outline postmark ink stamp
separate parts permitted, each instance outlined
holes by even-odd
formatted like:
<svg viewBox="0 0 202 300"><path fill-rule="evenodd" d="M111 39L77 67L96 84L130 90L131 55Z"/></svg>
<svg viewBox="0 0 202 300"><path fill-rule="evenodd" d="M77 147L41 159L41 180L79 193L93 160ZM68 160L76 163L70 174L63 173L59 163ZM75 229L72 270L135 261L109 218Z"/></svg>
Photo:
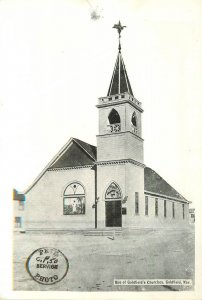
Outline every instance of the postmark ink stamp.
<svg viewBox="0 0 202 300"><path fill-rule="evenodd" d="M68 260L64 254L59 250L54 248L47 247L43 247L36 250L28 257L26 264L26 268L31 277L37 282L41 284L48 285L54 284L62 280L67 274L69 268L69 264Z"/></svg>

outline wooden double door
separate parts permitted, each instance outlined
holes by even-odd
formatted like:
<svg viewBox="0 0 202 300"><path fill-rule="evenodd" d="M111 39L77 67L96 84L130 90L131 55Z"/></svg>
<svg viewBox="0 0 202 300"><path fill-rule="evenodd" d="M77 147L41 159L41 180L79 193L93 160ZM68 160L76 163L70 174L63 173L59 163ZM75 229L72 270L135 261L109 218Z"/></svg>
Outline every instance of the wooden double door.
<svg viewBox="0 0 202 300"><path fill-rule="evenodd" d="M122 227L122 207L121 200L118 200L114 201L105 201L105 207L106 223L106 227Z"/></svg>

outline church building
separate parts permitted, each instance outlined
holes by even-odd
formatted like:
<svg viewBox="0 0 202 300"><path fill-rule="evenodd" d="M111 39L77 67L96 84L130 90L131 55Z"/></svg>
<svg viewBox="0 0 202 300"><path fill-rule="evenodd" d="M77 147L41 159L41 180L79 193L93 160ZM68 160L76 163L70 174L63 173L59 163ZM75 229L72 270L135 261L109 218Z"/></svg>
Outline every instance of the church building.
<svg viewBox="0 0 202 300"><path fill-rule="evenodd" d="M15 194L14 198L15 206L15 227L26 230L49 229L47 230L83 229L131 228L188 227L189 219L189 202L153 170L144 164L144 141L142 137L142 116L143 110L141 102L136 99L133 93L121 52L120 35L123 28L120 22L113 27L118 30L119 38L119 44L118 53L107 95L98 99L97 107L99 115L99 131L97 137L97 147L72 137L50 162L47 166L23 194Z"/></svg>

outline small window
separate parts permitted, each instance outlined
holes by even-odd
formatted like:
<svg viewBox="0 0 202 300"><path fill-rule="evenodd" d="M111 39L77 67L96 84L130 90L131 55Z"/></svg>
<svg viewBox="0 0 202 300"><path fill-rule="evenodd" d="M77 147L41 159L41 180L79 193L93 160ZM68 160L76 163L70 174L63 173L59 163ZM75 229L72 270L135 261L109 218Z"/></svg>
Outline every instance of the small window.
<svg viewBox="0 0 202 300"><path fill-rule="evenodd" d="M155 216L158 216L158 198L155 198Z"/></svg>
<svg viewBox="0 0 202 300"><path fill-rule="evenodd" d="M135 214L139 214L139 193L137 192L135 192Z"/></svg>
<svg viewBox="0 0 202 300"><path fill-rule="evenodd" d="M121 95L121 98L125 98L125 95Z"/></svg>
<svg viewBox="0 0 202 300"><path fill-rule="evenodd" d="M145 196L145 215L148 215L148 196Z"/></svg>
<svg viewBox="0 0 202 300"><path fill-rule="evenodd" d="M164 200L164 217L168 216L167 215L167 209L166 204L166 200Z"/></svg>
<svg viewBox="0 0 202 300"><path fill-rule="evenodd" d="M115 99L119 99L119 97L117 96L115 96Z"/></svg>
<svg viewBox="0 0 202 300"><path fill-rule="evenodd" d="M186 205L182 204L182 209L183 215L183 219L185 219L185 206Z"/></svg>
<svg viewBox="0 0 202 300"><path fill-rule="evenodd" d="M21 228L22 226L22 217L15 217L14 222L14 224L15 228Z"/></svg>
<svg viewBox="0 0 202 300"><path fill-rule="evenodd" d="M109 100L110 102L112 99L112 97L110 97Z"/></svg>
<svg viewBox="0 0 202 300"><path fill-rule="evenodd" d="M137 127L137 119L135 111L132 116L132 117L131 121L133 126Z"/></svg>
<svg viewBox="0 0 202 300"><path fill-rule="evenodd" d="M122 207L122 215L126 215L127 213L127 208L126 207Z"/></svg>
<svg viewBox="0 0 202 300"><path fill-rule="evenodd" d="M175 218L175 204L176 203L172 202L172 217Z"/></svg>

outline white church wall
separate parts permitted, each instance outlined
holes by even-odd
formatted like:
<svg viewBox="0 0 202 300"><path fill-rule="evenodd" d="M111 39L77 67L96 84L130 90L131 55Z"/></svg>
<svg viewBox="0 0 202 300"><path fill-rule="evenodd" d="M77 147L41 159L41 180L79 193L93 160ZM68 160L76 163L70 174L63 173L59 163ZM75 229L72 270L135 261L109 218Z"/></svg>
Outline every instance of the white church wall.
<svg viewBox="0 0 202 300"><path fill-rule="evenodd" d="M23 216L22 220L23 222L22 227L26 229L42 228L57 229L77 229L94 228L95 216L95 209L91 207L94 205L95 195L94 172L89 168L84 168L80 169L74 169L55 171L47 171L31 190L26 194L25 212L20 210L18 201L14 201L14 206L15 216ZM126 215L122 215L122 227L145 227L149 228L162 227L183 227L188 225L189 216L188 211L188 204L184 204L184 220L183 213L182 203L166 199L166 217L164 217L164 199L155 197L148 195L148 216L145 216L145 196L142 183L144 179L144 171L141 167L128 163L126 164L102 165L98 165L98 180L97 193L99 200L97 209L98 215L98 228L105 228L105 223L106 219L105 212L105 193L107 188L112 181L116 182L121 189L123 198L127 195L127 202L121 206L128 208ZM63 215L63 193L68 184L74 181L80 183L84 186L86 197L85 215ZM135 213L135 192L139 193L139 210L138 214ZM155 216L155 198L158 198L158 216ZM172 206L173 201L175 206L175 215L173 219Z"/></svg>
<svg viewBox="0 0 202 300"><path fill-rule="evenodd" d="M187 216L188 208L188 204L185 204L185 217L183 220L183 216L182 203L181 203L177 201L165 199L163 198L155 197L145 194L148 198L148 215L145 215L144 222L144 227L156 228L167 227L179 227L179 228L188 226L188 214ZM155 199L158 199L158 214L156 217L155 212ZM166 218L164 215L164 201L166 201ZM173 215L173 210L172 203L174 203L174 218Z"/></svg>
<svg viewBox="0 0 202 300"><path fill-rule="evenodd" d="M140 162L143 162L143 141L137 138L136 136L129 132L125 132L127 133L122 133L114 134L103 136L98 136L97 139L97 144L98 148L97 159L99 161L118 160L123 159L133 159Z"/></svg>
<svg viewBox="0 0 202 300"><path fill-rule="evenodd" d="M143 141L137 137L133 134L129 132L128 131L125 135L125 153L126 159L130 158L141 163L143 163L144 159L143 146Z"/></svg>
<svg viewBox="0 0 202 300"><path fill-rule="evenodd" d="M107 188L112 181L116 182L121 189L123 198L127 196L127 200L125 204L122 204L122 207L126 207L127 210L126 215L122 215L122 227L125 228L129 227L144 228L182 227L187 226L188 224L188 204L185 204L185 218L183 219L182 203L179 202L166 199L166 218L164 215L164 198L153 197L148 194L148 215L145 215L145 196L142 183L144 180L144 168L128 163L125 164L103 165L98 166L98 195L99 199L98 208L98 228L105 228L106 215L105 208L105 193ZM135 193L138 192L139 203L139 210L137 214L135 212ZM155 199L158 199L158 216L155 215ZM174 202L174 218L173 215L173 210L172 203Z"/></svg>
<svg viewBox="0 0 202 300"><path fill-rule="evenodd" d="M89 168L83 168L81 169L74 169L51 171L47 171L31 190L26 194L26 213L25 224L26 228L53 228L57 229L76 228L94 228L94 208L92 208L95 200L95 196L94 171ZM63 215L63 192L68 185L74 181L82 184L85 190L86 199L85 210L85 215Z"/></svg>
<svg viewBox="0 0 202 300"><path fill-rule="evenodd" d="M119 160L125 158L125 133L121 133L117 134L114 134L102 136L98 136L97 139L97 145L98 149L97 156L97 162L102 161L115 160Z"/></svg>
<svg viewBox="0 0 202 300"><path fill-rule="evenodd" d="M127 208L127 211L126 226L135 226L139 227L143 225L142 224L144 213L144 168L127 162L126 167L126 175L125 179L126 191L126 195L128 196L126 204ZM138 208L138 212L136 212L135 205L135 199L137 196L134 194L138 193Z"/></svg>
<svg viewBox="0 0 202 300"><path fill-rule="evenodd" d="M100 228L105 227L106 212L105 211L105 192L107 188L112 181L116 182L119 186L122 192L123 199L127 196L127 200L125 204L122 204L122 207L126 207L127 210L126 215L122 215L122 227L128 227L133 224L137 226L141 226L141 220L143 216L144 210L144 190L142 182L144 181L144 169L138 166L128 163L124 164L104 165L98 166L98 195L100 199L98 205L98 223ZM135 193L138 192L139 200L139 211L137 215L135 212Z"/></svg>

